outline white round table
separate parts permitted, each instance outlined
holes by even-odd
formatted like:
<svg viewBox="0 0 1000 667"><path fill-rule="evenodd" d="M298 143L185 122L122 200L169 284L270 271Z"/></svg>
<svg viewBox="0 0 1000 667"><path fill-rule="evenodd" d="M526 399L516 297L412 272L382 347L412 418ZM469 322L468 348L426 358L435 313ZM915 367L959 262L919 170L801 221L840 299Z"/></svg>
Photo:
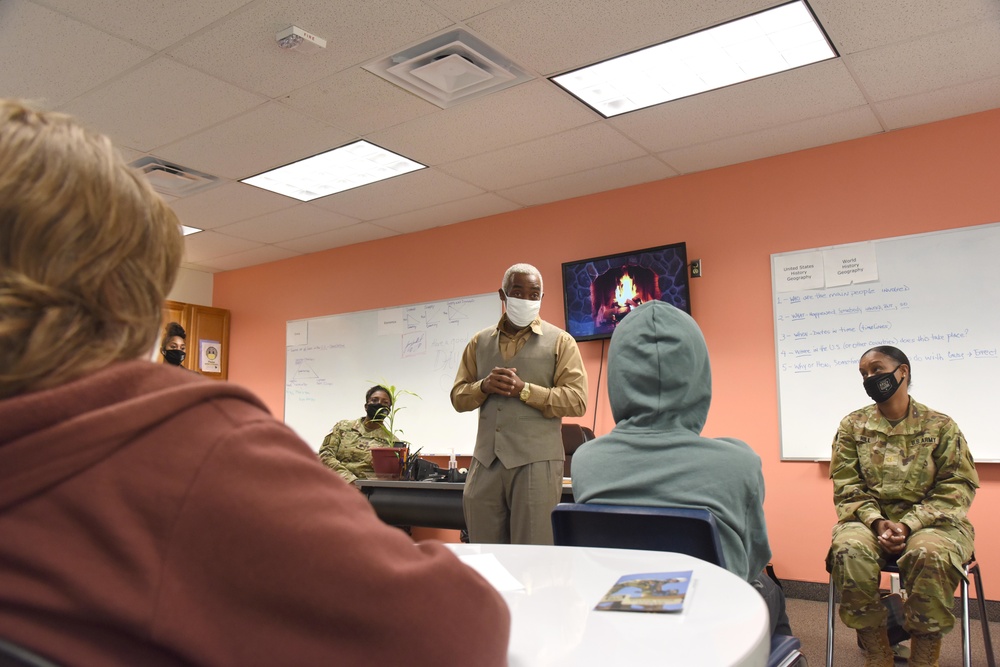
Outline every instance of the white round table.
<svg viewBox="0 0 1000 667"><path fill-rule="evenodd" d="M768 613L762 598L751 585L726 570L690 556L666 552L554 546L475 544L448 544L453 552L483 574L500 590L511 611L512 626L509 650L510 667L574 667L620 665L668 665L672 667L721 667L734 666L765 667L769 651ZM647 613L593 610L596 605L621 576L628 574L683 571L692 570L692 579L683 610L678 613ZM489 572L491 567L508 572L524 589L512 590ZM464 638L474 657L475 637Z"/></svg>

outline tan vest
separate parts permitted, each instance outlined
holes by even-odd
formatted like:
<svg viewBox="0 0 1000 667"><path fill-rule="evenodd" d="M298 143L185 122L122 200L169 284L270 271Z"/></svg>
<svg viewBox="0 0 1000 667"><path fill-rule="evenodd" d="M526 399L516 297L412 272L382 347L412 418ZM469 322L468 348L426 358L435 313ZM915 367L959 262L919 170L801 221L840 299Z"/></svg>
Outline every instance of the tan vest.
<svg viewBox="0 0 1000 667"><path fill-rule="evenodd" d="M539 461L563 460L565 456L561 436L561 418L545 418L540 411L525 404L517 396L507 397L491 394L479 409L479 422L474 457L488 467L496 458L508 469ZM476 355L477 371L480 378L485 378L494 367L513 367L523 381L535 386L553 387L556 362L556 346L563 330L541 321L543 335L530 333L523 347L508 362L503 359L499 346L499 333L493 335L495 328L488 328L478 334Z"/></svg>

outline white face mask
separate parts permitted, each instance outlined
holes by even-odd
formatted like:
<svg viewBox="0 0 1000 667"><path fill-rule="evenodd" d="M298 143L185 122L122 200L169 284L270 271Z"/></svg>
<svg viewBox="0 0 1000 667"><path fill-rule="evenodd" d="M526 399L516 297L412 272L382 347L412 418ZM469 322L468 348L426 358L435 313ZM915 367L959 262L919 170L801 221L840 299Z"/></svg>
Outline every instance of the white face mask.
<svg viewBox="0 0 1000 667"><path fill-rule="evenodd" d="M506 314L511 323L518 327L522 328L531 324L538 316L540 310L541 300L535 301L528 300L507 296L506 301Z"/></svg>

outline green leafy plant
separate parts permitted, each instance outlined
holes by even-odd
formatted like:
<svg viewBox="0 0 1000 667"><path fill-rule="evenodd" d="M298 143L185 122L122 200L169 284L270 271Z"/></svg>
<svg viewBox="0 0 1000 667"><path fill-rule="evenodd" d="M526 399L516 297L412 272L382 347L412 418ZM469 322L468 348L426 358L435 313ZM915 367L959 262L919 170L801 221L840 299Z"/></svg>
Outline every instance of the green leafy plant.
<svg viewBox="0 0 1000 667"><path fill-rule="evenodd" d="M403 430L395 428L395 419L399 411L406 408L399 406L399 398L404 395L409 395L420 399L421 397L413 392L407 390L401 389L383 380L372 384L377 384L385 389L389 394L392 405L387 414L380 424L382 430L389 438L390 442L394 443L401 443L405 442L402 438Z"/></svg>

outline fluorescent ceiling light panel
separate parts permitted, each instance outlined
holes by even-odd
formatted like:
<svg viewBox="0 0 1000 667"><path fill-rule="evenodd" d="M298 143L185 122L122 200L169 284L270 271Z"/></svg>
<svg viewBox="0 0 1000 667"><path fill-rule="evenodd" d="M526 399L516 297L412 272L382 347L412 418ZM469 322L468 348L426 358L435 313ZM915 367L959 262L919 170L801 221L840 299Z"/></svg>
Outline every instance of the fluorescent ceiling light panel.
<svg viewBox="0 0 1000 667"><path fill-rule="evenodd" d="M557 84L607 118L628 112L837 57L835 51L804 0L799 0L551 78Z"/></svg>
<svg viewBox="0 0 1000 667"><path fill-rule="evenodd" d="M240 181L241 182L303 201L309 201L421 169L427 166L381 148L366 141L360 140L351 144L316 155Z"/></svg>
<svg viewBox="0 0 1000 667"><path fill-rule="evenodd" d="M204 230L184 225L181 225L183 236L185 236L201 232Z"/></svg>

